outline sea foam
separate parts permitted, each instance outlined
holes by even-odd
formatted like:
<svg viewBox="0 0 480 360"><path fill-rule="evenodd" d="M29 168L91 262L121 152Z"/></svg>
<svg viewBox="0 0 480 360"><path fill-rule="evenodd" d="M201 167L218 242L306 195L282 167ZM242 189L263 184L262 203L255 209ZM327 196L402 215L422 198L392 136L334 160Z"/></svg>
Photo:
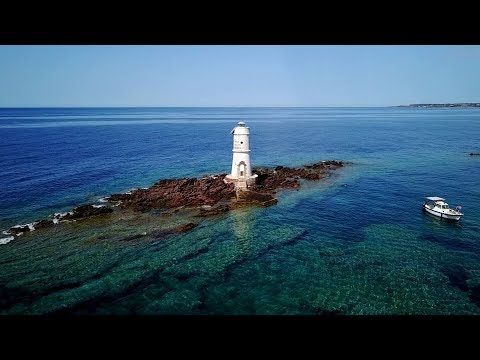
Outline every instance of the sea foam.
<svg viewBox="0 0 480 360"><path fill-rule="evenodd" d="M142 188L133 188L129 189L127 192L123 193L126 194L130 195L134 192L139 190ZM144 188L147 189L149 188Z"/></svg>
<svg viewBox="0 0 480 360"><path fill-rule="evenodd" d="M26 226L28 227L30 231L34 231L35 229L34 225L38 223L36 222L32 222L34 223L21 224L13 226L12 228L24 228Z"/></svg>
<svg viewBox="0 0 480 360"><path fill-rule="evenodd" d="M0 245L6 244L13 240L14 240L14 236L8 236L10 237L0 238Z"/></svg>

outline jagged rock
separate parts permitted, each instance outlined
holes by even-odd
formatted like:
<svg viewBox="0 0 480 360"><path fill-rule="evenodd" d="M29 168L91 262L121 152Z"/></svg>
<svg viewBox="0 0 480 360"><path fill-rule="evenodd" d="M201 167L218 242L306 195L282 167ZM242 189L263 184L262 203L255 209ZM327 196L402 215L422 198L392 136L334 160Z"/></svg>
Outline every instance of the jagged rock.
<svg viewBox="0 0 480 360"><path fill-rule="evenodd" d="M329 161L327 162L322 162L310 165L306 165L302 168L292 168L277 166L274 170L266 168L257 168L252 171L258 175L256 187L251 187L251 190L260 190L266 193L274 193L277 189L284 188L299 188L300 186L299 179L312 180L319 180L327 174L328 169L343 166L343 163L334 161Z"/></svg>
<svg viewBox="0 0 480 360"><path fill-rule="evenodd" d="M127 194L128 193L123 194L112 194L104 199L110 202L122 201L130 199L132 195L132 193Z"/></svg>
<svg viewBox="0 0 480 360"><path fill-rule="evenodd" d="M85 205L74 208L71 212L70 212L65 215L62 219L66 220L79 219L94 216L101 215L113 212L114 211L110 208L105 206L99 207L95 207L92 205Z"/></svg>
<svg viewBox="0 0 480 360"><path fill-rule="evenodd" d="M12 227L8 230L10 234L17 235L22 234L25 232L31 231L28 225L21 226L17 225L17 226Z"/></svg>
<svg viewBox="0 0 480 360"><path fill-rule="evenodd" d="M175 208L183 206L191 207L202 205L214 205L220 200L232 198L235 194L235 189L234 184L224 184L223 179L226 174L215 177L210 176L199 179L194 178L190 179L165 179L156 183L150 188L137 190L128 195L122 194L115 194L108 198L109 201L122 201L121 207L142 211L143 210L165 208Z"/></svg>
<svg viewBox="0 0 480 360"><path fill-rule="evenodd" d="M40 229L44 228L53 227L54 225L53 221L49 219L43 219L39 221L34 225L35 229Z"/></svg>

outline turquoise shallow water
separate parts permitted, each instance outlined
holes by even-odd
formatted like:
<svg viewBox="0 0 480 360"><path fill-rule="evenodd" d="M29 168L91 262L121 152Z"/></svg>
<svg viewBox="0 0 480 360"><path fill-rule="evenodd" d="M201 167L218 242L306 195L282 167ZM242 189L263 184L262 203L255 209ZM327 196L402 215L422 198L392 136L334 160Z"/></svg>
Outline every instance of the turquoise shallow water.
<svg viewBox="0 0 480 360"><path fill-rule="evenodd" d="M322 183L307 183L300 191L281 191L277 206L237 210L217 219L195 220L200 225L188 233L157 239L150 236L123 242L124 237L187 222L187 214L171 219L152 214L118 214L27 234L0 247L0 311L4 314L76 313L81 314L480 314L480 158L467 155L479 151L480 111L476 109L335 108L188 108L128 109L0 109L0 187L0 230L93 201L107 194L150 185L160 178L194 176L229 171L231 158L231 128L241 119L250 127L253 166L298 165L330 158L353 163ZM443 222L420 211L424 196L444 196L452 206L461 204L466 215L459 224Z"/></svg>

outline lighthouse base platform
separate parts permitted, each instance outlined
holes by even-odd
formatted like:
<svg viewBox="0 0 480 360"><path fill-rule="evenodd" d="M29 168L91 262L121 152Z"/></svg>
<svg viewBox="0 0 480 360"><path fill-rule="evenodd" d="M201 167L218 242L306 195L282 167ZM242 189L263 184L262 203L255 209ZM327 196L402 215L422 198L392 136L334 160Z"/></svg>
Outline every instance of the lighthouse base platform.
<svg viewBox="0 0 480 360"><path fill-rule="evenodd" d="M228 184L229 183L234 183L236 188L239 189L246 189L250 186L255 184L259 175L255 174L249 177L235 177L229 174L223 179L224 182Z"/></svg>

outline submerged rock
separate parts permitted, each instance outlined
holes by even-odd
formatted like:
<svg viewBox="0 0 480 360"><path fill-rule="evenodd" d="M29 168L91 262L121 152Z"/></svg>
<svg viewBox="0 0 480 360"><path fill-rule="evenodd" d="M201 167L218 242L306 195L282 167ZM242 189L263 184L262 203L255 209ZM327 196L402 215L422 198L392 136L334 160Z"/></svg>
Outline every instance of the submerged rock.
<svg viewBox="0 0 480 360"><path fill-rule="evenodd" d="M471 290L469 296L470 299L472 303L473 303L477 306L480 307L480 286L473 286Z"/></svg>
<svg viewBox="0 0 480 360"><path fill-rule="evenodd" d="M454 264L454 265L443 267L441 270L448 278L451 285L456 287L462 291L468 291L469 289L467 281L470 277L468 273L464 267L459 265Z"/></svg>
<svg viewBox="0 0 480 360"><path fill-rule="evenodd" d="M247 190L238 191L237 196L237 201L235 205L239 206L243 206L251 204L259 205L264 206L270 206L277 203L277 199L271 194L263 193Z"/></svg>
<svg viewBox="0 0 480 360"><path fill-rule="evenodd" d="M226 213L230 210L230 206L223 204L225 205L219 205L214 207L206 208L202 208L199 213L195 216L197 217L205 217L214 216Z"/></svg>
<svg viewBox="0 0 480 360"><path fill-rule="evenodd" d="M177 233L181 233L186 232L198 226L198 224L193 223L189 222L191 223L183 224L178 226L173 230Z"/></svg>
<svg viewBox="0 0 480 360"><path fill-rule="evenodd" d="M122 239L124 241L128 241L136 239L141 238L147 235L147 234L148 233L144 232L140 234L138 234L130 235Z"/></svg>
<svg viewBox="0 0 480 360"><path fill-rule="evenodd" d="M127 236L121 239L121 241L129 241L139 239L144 237L148 235L151 238L158 240L172 235L186 232L198 226L199 225L194 223L190 222L188 223L179 225L174 228L158 230L154 231L150 233L144 232L139 234L135 234Z"/></svg>

